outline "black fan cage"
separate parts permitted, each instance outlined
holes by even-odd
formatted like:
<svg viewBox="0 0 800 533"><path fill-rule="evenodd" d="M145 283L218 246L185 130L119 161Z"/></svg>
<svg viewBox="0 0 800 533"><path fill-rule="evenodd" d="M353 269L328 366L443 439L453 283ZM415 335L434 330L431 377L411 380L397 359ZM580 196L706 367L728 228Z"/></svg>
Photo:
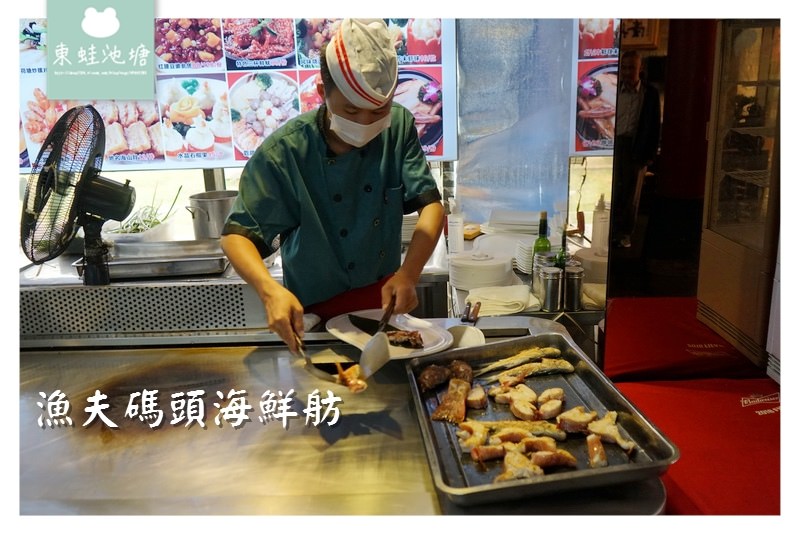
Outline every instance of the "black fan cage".
<svg viewBox="0 0 800 533"><path fill-rule="evenodd" d="M54 258L64 251L77 232L78 202L82 184L87 182L87 178L100 173L105 143L104 124L101 117L94 107L88 105L71 108L57 121L45 140L32 168L24 198L21 225L21 245L27 257L36 265Z"/></svg>

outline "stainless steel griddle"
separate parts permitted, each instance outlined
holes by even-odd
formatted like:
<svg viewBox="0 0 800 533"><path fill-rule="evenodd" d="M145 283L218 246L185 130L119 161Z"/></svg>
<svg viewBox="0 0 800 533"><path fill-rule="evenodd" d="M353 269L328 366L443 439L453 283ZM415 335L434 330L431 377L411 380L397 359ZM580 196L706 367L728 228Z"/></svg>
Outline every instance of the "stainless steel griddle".
<svg viewBox="0 0 800 533"><path fill-rule="evenodd" d="M405 361L392 361L377 373L366 392L354 396L343 386L318 380L302 368L302 359L288 352L280 341L247 343L237 336L238 345L204 344L201 336L184 346L148 346L141 348L24 349L20 356L20 513L24 515L69 514L116 515L159 514L347 515L528 514L657 514L663 510L666 491L657 477L620 484L587 495L579 491L532 499L458 505L438 491L429 465ZM171 396L204 390L205 428L172 423ZM125 417L131 395L158 389L165 420L155 430L135 416ZM332 425L307 423L303 412L314 389L340 397L338 421ZM70 399L72 427L41 428L36 421L47 412L37 404L58 389ZM270 390L276 397L294 392L293 409L297 414L284 429L281 420L259 421L261 396ZM220 412L215 403L224 405L232 391L246 391L250 420L237 430L230 420L213 421ZM487 337L528 335L534 318L480 319ZM106 414L120 426L113 430L96 421L85 428L87 399L98 391L108 396ZM321 332L305 338L310 353L328 349L357 360L359 351ZM441 326L455 325L457 319L442 319Z"/></svg>

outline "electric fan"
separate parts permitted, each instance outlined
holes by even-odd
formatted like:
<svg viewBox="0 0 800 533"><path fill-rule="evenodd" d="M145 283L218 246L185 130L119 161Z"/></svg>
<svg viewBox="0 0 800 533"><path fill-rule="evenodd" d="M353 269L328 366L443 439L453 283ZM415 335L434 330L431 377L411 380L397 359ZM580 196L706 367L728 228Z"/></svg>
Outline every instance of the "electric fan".
<svg viewBox="0 0 800 533"><path fill-rule="evenodd" d="M31 170L25 193L21 219L21 245L27 257L36 265L60 256L75 237L80 226L84 231L83 279L85 285L107 285L110 281L108 266L108 247L102 242L101 229L106 220L122 221L130 214L135 202L135 191L126 180L125 185L100 176L105 146L105 128L101 116L92 105L72 107L57 121L47 136Z"/></svg>

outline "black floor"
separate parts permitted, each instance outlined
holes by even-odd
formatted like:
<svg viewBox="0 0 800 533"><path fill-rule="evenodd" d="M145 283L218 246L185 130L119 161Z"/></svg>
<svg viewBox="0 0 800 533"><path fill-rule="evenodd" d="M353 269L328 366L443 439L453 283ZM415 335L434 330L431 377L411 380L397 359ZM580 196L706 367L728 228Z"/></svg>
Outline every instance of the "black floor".
<svg viewBox="0 0 800 533"><path fill-rule="evenodd" d="M659 196L646 188L642 194L639 217L631 248L611 248L609 260L609 270L608 297L631 297L696 296L702 221L703 199L674 199Z"/></svg>

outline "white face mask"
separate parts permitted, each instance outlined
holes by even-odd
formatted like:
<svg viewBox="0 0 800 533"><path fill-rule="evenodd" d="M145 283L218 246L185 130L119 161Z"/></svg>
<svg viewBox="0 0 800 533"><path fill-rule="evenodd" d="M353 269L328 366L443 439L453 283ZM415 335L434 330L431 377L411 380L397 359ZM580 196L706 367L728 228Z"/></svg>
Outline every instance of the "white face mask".
<svg viewBox="0 0 800 533"><path fill-rule="evenodd" d="M362 147L391 125L391 112L384 117L372 123L365 125L348 120L331 112L330 125L330 129L344 142L355 147Z"/></svg>

